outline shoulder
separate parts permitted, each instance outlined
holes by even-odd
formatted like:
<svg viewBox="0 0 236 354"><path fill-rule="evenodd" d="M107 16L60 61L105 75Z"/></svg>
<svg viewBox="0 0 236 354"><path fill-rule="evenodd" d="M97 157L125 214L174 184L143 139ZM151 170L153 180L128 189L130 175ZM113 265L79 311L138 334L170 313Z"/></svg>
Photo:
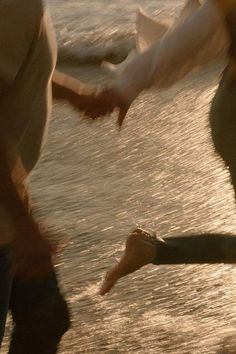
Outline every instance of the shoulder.
<svg viewBox="0 0 236 354"><path fill-rule="evenodd" d="M11 40L15 44L18 39L22 46L24 42L26 46L31 42L38 30L42 21L45 12L43 0L0 0L0 37L1 41L8 41L9 44Z"/></svg>
<svg viewBox="0 0 236 354"><path fill-rule="evenodd" d="M29 22L31 24L37 24L37 20L39 22L43 15L44 11L44 4L42 0L0 0L0 21L1 21L5 18L11 19L15 19L16 21L21 20L21 24L26 24ZM27 20L28 22L24 22Z"/></svg>
<svg viewBox="0 0 236 354"><path fill-rule="evenodd" d="M0 0L0 49L4 48L4 53L13 53L19 57L24 56L40 28L44 14L44 4L42 0Z"/></svg>

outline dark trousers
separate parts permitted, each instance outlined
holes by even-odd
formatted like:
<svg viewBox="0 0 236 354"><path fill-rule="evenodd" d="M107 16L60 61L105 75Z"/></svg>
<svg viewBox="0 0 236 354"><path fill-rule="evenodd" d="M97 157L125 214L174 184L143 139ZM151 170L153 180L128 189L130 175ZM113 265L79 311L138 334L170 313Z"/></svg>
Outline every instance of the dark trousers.
<svg viewBox="0 0 236 354"><path fill-rule="evenodd" d="M53 272L42 280L23 281L11 275L11 247L7 246L0 249L0 265L1 269L0 276L0 345L4 332L6 314L10 309L13 320L13 328L9 350L9 354L56 354L60 340L62 336L68 329L70 325L69 314L66 302L60 292L57 281L56 274Z"/></svg>
<svg viewBox="0 0 236 354"><path fill-rule="evenodd" d="M224 234L200 234L196 235L189 235L174 237L167 237L162 240L157 240L157 252L156 257L153 263L157 265L164 264L200 264L207 263L211 264L216 263L236 263L236 236Z"/></svg>
<svg viewBox="0 0 236 354"><path fill-rule="evenodd" d="M157 241L157 253L154 264L183 264L206 263L236 263L236 235L212 234L203 234L173 237L168 237ZM236 80L229 80L226 73L222 79L212 102L210 113L210 124L214 146L216 151L222 158L229 170L234 191L236 196Z"/></svg>
<svg viewBox="0 0 236 354"><path fill-rule="evenodd" d="M10 274L11 262L10 251L10 247L7 246L5 247L0 248L0 346L1 348L1 343L3 338L5 326L5 323L9 305L10 299L11 290L12 282L12 277Z"/></svg>
<svg viewBox="0 0 236 354"><path fill-rule="evenodd" d="M70 325L69 313L67 305L60 291L58 284L57 277L52 266L52 271L48 276L41 280L37 279L29 281L25 281L16 277L12 273L12 247L10 245L0 248L0 348L3 337L7 312L10 310L13 321L13 328L9 350L9 354L55 354L62 336L68 329ZM25 206L29 213L31 212L27 189L24 184L20 184L17 187L18 192Z"/></svg>
<svg viewBox="0 0 236 354"><path fill-rule="evenodd" d="M58 346L62 336L68 329L70 325L69 315L67 305L59 290L55 273L53 272L45 280L36 280L28 282L24 282L17 280L13 280L9 308L13 317L14 327L11 338L9 354L53 354L57 352Z"/></svg>

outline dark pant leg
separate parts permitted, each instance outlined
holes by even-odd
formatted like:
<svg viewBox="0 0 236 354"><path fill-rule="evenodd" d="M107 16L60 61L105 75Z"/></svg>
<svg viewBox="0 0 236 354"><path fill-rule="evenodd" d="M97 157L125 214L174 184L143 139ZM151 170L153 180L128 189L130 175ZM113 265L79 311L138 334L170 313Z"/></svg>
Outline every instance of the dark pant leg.
<svg viewBox="0 0 236 354"><path fill-rule="evenodd" d="M14 323L14 327L11 339L9 354L53 354L57 352L58 345L62 336L68 329L70 325L69 315L67 305L59 290L57 280L55 273L51 273L46 280L37 280L26 282L14 279L12 288L12 292L10 306Z"/></svg>
<svg viewBox="0 0 236 354"><path fill-rule="evenodd" d="M158 265L159 264L196 264L211 263L209 264L218 263L230 263L228 264L236 263L236 236L219 234L200 234L198 235L190 235L175 237L168 237L162 240L157 240L157 255L153 263Z"/></svg>
<svg viewBox="0 0 236 354"><path fill-rule="evenodd" d="M0 346L1 348L1 343L3 338L5 326L5 324L8 308L10 297L11 287L12 281L12 277L10 272L11 268L11 251L9 246L5 246L0 248Z"/></svg>
<svg viewBox="0 0 236 354"><path fill-rule="evenodd" d="M236 263L236 235L212 234L189 235L188 236L172 237L163 239L163 241L157 239L157 255L154 264L185 264L208 263ZM225 75L221 81L212 103L210 114L210 124L214 146L216 151L221 157L226 165L229 169L232 184L236 195L236 82L229 82Z"/></svg>
<svg viewBox="0 0 236 354"><path fill-rule="evenodd" d="M229 171L233 188L236 196L236 81L229 82L229 80L226 75L222 80L213 99L211 108L210 113L210 126L212 135L212 139L214 144L215 150L221 157Z"/></svg>
<svg viewBox="0 0 236 354"><path fill-rule="evenodd" d="M13 280L9 308L11 311L14 326L12 331L9 354L55 354L62 336L68 329L70 325L69 313L67 305L59 289L56 275L53 270L47 277L41 280L37 279L30 281L24 281L16 277ZM31 210L27 189L24 185L18 185L17 189L27 211L31 214Z"/></svg>

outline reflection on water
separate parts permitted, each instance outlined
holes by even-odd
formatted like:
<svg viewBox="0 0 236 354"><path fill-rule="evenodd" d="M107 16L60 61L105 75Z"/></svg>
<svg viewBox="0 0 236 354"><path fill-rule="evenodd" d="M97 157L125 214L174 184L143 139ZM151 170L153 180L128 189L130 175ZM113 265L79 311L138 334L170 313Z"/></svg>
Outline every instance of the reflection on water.
<svg viewBox="0 0 236 354"><path fill-rule="evenodd" d="M134 39L136 15L136 11L140 6L153 16L164 21L172 17L177 16L184 3L184 0L116 0L112 1L108 0L79 0L46 0L51 12L57 36L57 40L59 45L59 57L65 59L77 62L92 62L107 59L114 60L123 59L134 45Z"/></svg>
<svg viewBox="0 0 236 354"><path fill-rule="evenodd" d="M80 119L70 107L60 104L55 105L47 146L44 155L33 176L33 195L41 216L46 218L67 236L62 241L67 244L61 253L58 269L73 315L73 326L62 342L61 353L105 353L190 354L236 353L234 334L236 311L236 271L234 266L215 265L211 266L148 266L133 275L121 280L110 294L102 298L97 295L99 284L104 273L120 254L127 234L137 223L156 230L160 236L201 231L216 231L233 232L236 221L233 196L227 173L214 154L210 141L207 120L209 104L216 85L217 73L213 72L184 82L166 93L149 93L144 95L133 105L121 134L116 129L113 118L91 123ZM85 72L83 68L74 71L85 80L99 80L98 70Z"/></svg>

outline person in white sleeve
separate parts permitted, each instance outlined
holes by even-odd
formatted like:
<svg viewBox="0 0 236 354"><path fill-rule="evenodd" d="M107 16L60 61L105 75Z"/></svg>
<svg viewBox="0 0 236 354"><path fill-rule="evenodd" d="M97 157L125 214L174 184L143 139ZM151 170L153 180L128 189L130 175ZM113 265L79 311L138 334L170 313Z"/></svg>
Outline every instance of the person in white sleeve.
<svg viewBox="0 0 236 354"><path fill-rule="evenodd" d="M236 57L236 0L206 0L201 4L196 0L190 0L189 3L197 2L195 11L187 16L166 33L160 41L152 44L149 48L132 58L114 80L110 86L104 89L94 96L93 104L84 105L83 109L86 115L94 119L102 115L118 110L118 125L121 126L132 103L141 92L150 88L166 89L200 66L204 65L225 54L228 62L223 74L217 91L213 99L210 112L210 123L213 142L217 153L221 156L229 170L233 187L236 195ZM236 263L236 235L226 234L212 234L206 233L202 234L160 238L156 235L141 229L137 227L128 237L124 254L120 261L107 273L100 290L101 295L106 294L120 278L135 271L148 263L160 264L226 263Z"/></svg>

